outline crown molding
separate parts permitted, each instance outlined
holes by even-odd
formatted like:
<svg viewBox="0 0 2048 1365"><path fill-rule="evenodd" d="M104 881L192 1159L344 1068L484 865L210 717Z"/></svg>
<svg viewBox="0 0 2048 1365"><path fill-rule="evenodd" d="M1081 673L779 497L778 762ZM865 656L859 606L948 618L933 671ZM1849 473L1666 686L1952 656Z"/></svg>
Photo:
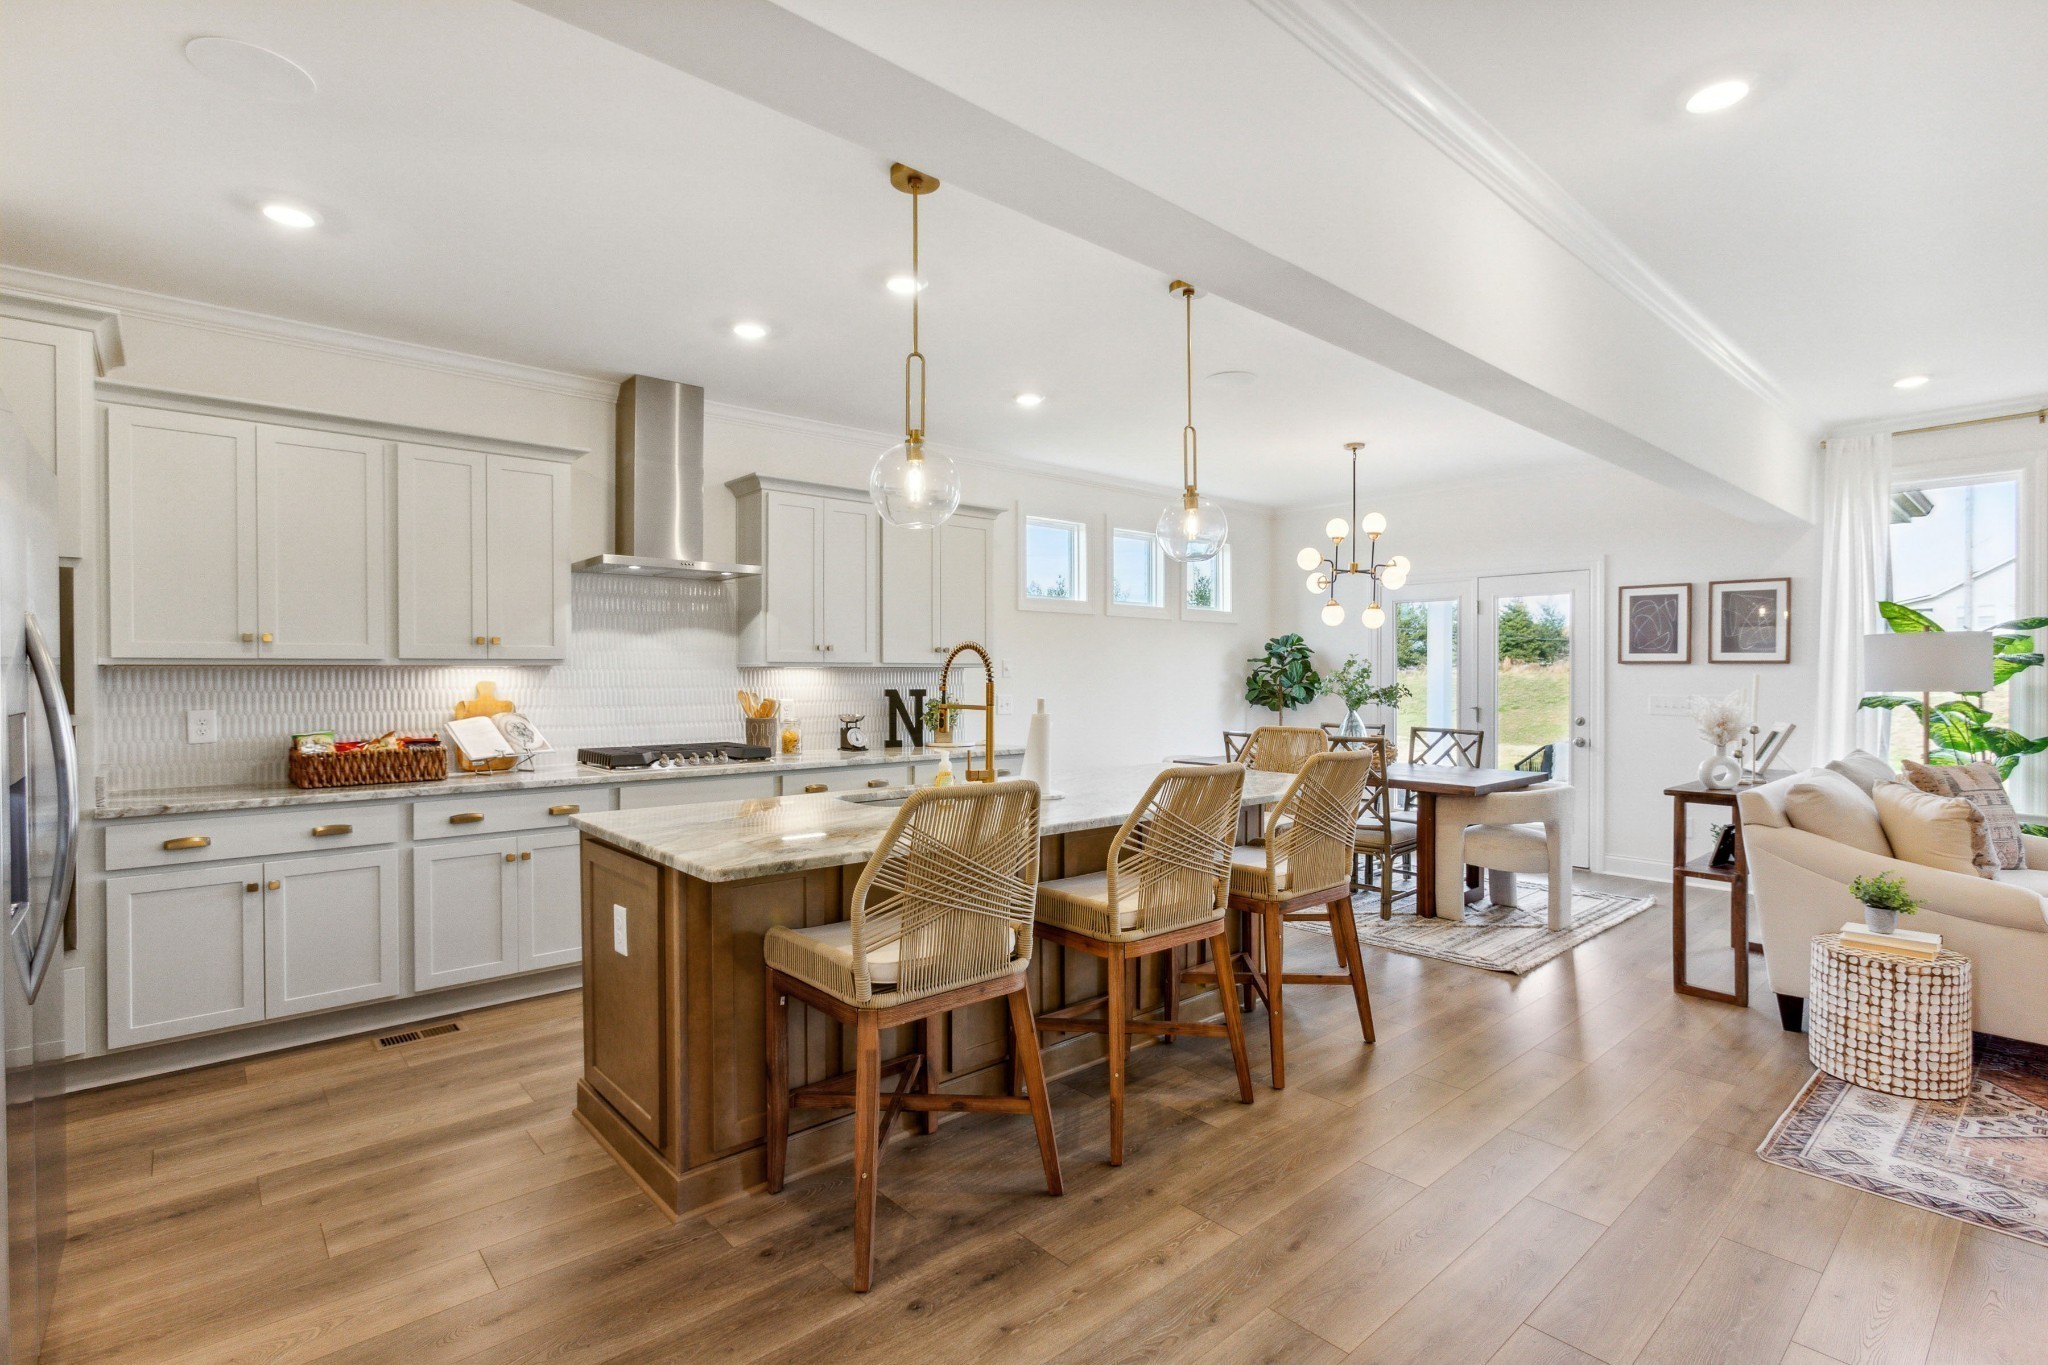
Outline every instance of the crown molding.
<svg viewBox="0 0 2048 1365"><path fill-rule="evenodd" d="M0 283L0 311L11 317L89 332L93 338L95 373L101 377L126 363L118 314L109 309L79 303L60 297L32 290L9 288Z"/></svg>
<svg viewBox="0 0 2048 1365"><path fill-rule="evenodd" d="M1744 388L1806 428L1815 425L1765 371L1552 178L1362 11L1359 0L1250 0L1255 7L1348 80L1373 97L1614 288L1658 319Z"/></svg>
<svg viewBox="0 0 2048 1365"><path fill-rule="evenodd" d="M1827 439L1876 434L1893 434L1914 428L1980 420L2015 414L2028 414L2048 407L2048 392L2033 395L1936 410L1926 410L1886 417L1860 419L1830 427L1826 434Z"/></svg>
<svg viewBox="0 0 2048 1365"><path fill-rule="evenodd" d="M173 296L11 266L0 266L0 290L8 295L33 296L43 304L96 309L224 334L419 368L531 390L610 404L616 401L617 379L534 367L421 344L386 338Z"/></svg>

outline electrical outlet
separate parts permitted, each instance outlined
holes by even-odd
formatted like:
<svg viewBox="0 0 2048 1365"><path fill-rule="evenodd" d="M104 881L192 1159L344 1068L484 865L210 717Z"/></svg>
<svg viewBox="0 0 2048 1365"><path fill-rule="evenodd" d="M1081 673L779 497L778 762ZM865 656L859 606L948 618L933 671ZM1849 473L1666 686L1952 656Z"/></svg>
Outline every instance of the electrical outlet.
<svg viewBox="0 0 2048 1365"><path fill-rule="evenodd" d="M613 904L613 940L615 952L621 956L628 956L627 923L627 908L621 905Z"/></svg>
<svg viewBox="0 0 2048 1365"><path fill-rule="evenodd" d="M997 714L1002 715L1014 714L1014 698L1008 695L997 698Z"/></svg>
<svg viewBox="0 0 2048 1365"><path fill-rule="evenodd" d="M217 712L210 710L188 710L186 714L187 736L188 744L208 744L217 743L219 739L219 721Z"/></svg>

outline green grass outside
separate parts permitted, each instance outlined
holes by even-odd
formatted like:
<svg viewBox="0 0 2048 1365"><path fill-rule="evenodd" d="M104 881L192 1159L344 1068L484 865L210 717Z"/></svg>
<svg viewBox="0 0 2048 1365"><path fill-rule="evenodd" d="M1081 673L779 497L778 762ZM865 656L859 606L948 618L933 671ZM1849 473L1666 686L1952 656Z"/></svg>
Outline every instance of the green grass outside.
<svg viewBox="0 0 2048 1365"><path fill-rule="evenodd" d="M1489 755L1488 764L1511 765L1547 743L1563 740L1570 730L1569 666L1565 663L1545 665L1508 665L1498 679L1499 718L1499 753ZM1402 702L1400 714L1402 730L1427 723L1423 699L1424 672L1420 669L1402 670L1398 679L1409 687L1411 695Z"/></svg>

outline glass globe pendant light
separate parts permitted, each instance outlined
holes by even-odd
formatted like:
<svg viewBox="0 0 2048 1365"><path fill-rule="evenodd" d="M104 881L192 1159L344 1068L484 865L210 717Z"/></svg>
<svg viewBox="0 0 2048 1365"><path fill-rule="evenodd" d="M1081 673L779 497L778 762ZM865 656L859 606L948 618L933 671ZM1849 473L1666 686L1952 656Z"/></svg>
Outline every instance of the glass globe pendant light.
<svg viewBox="0 0 2048 1365"><path fill-rule="evenodd" d="M1310 593L1329 595L1320 616L1326 626L1342 625L1346 613L1336 597L1335 585L1341 576L1360 575L1372 582L1371 598L1358 617L1363 626L1374 631L1384 626L1387 615L1379 600L1382 585L1391 591L1400 589L1407 582L1411 566L1407 557L1399 554L1383 562L1378 559L1378 541L1388 526L1385 516L1373 511L1360 520L1357 513L1357 459L1364 442L1350 442L1345 446L1351 457L1351 521L1332 517L1323 531L1333 546L1327 555L1317 547L1304 547L1297 556L1297 566L1309 572L1307 584ZM1343 542L1351 536L1353 524L1368 543L1367 563L1344 559Z"/></svg>
<svg viewBox="0 0 2048 1365"><path fill-rule="evenodd" d="M921 289L910 292L912 315L912 346L905 363L904 400L905 439L882 453L869 474L870 500L888 523L908 529L931 529L945 522L958 507L962 493L957 467L949 457L925 448L925 359L919 348L920 299ZM897 162L890 168L891 183L912 199L911 280L922 280L919 227L919 199L939 188L939 180Z"/></svg>
<svg viewBox="0 0 2048 1365"><path fill-rule="evenodd" d="M1193 421L1193 383L1192 302L1197 290L1185 281L1173 280L1168 290L1183 297L1185 314L1187 419L1182 432L1183 494L1178 503L1169 505L1160 515L1154 536L1166 555L1180 562L1197 562L1213 559L1220 553L1228 537L1228 520L1221 506L1200 496L1198 485L1197 433Z"/></svg>

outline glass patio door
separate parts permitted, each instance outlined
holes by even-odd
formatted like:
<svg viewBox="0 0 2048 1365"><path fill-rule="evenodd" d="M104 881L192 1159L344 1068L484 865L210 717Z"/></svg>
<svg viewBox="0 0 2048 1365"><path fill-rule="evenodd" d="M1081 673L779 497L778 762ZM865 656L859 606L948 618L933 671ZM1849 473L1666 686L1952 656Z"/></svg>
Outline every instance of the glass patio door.
<svg viewBox="0 0 2048 1365"><path fill-rule="evenodd" d="M1389 611L1393 627L1376 668L1380 678L1392 677L1408 688L1408 695L1401 703L1389 734L1398 760L1409 754L1408 732L1413 726L1454 727L1471 725L1470 672L1462 658L1462 620L1471 597L1469 582L1410 584L1390 595Z"/></svg>
<svg viewBox="0 0 2048 1365"><path fill-rule="evenodd" d="M1583 868L1589 860L1591 746L1590 669L1598 667L1598 649L1589 629L1590 575L1584 570L1478 578L1475 588L1473 719L1486 734L1487 766L1543 768L1556 780L1574 787L1573 861Z"/></svg>

